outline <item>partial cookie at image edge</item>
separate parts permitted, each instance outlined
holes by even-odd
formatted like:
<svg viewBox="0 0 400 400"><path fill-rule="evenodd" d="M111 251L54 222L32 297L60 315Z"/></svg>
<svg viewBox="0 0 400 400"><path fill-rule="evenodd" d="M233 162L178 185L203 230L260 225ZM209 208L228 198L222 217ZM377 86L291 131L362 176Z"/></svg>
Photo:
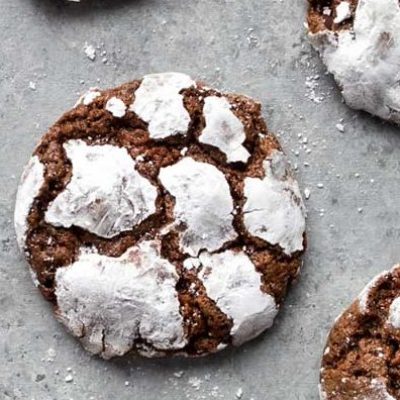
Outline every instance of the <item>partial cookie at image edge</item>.
<svg viewBox="0 0 400 400"><path fill-rule="evenodd" d="M325 348L321 366L320 385L320 400L400 400L400 389L397 384L400 373L400 328L400 265L395 265L391 270L382 272L369 282L349 308L344 311L336 320L329 334Z"/></svg>

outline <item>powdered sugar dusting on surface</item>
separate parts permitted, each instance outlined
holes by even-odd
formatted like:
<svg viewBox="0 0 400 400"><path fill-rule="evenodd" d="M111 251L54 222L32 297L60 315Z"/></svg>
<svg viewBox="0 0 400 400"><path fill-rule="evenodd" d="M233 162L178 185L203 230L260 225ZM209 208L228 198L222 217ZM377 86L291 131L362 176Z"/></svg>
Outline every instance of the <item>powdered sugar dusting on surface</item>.
<svg viewBox="0 0 400 400"><path fill-rule="evenodd" d="M86 42L84 46L84 51L86 56L92 61L94 61L96 57L96 50L94 46Z"/></svg>
<svg viewBox="0 0 400 400"><path fill-rule="evenodd" d="M244 213L244 223L249 232L253 235L261 238L272 244L279 244L286 254L292 254L293 252L303 250L303 236L305 229L305 210L298 185L289 172L286 157L281 151L276 151L264 161L265 176L263 179L257 178L245 178L244 194L247 199L243 209Z"/></svg>
<svg viewBox="0 0 400 400"><path fill-rule="evenodd" d="M231 333L234 345L239 345L257 336L263 331L272 326L275 317L278 311L274 298L270 295L261 291L261 276L256 270L254 265L248 256L243 251L235 252L230 249L221 253L213 254L205 252L200 253L199 258L202 266L198 277L203 281L208 296L215 301L219 308L228 316L232 318L234 324Z"/></svg>
<svg viewBox="0 0 400 400"><path fill-rule="evenodd" d="M114 117L121 118L125 115L127 107L124 102L120 99L116 97L111 97L107 102L105 107L107 111L109 111Z"/></svg>
<svg viewBox="0 0 400 400"><path fill-rule="evenodd" d="M232 112L230 102L224 97L211 96L205 98L203 111L206 125L199 138L200 142L212 145L217 147L226 154L228 162L247 162L250 155L243 145L246 138L243 124L236 115Z"/></svg>
<svg viewBox="0 0 400 400"><path fill-rule="evenodd" d="M182 349L186 344L183 328L183 320L179 310L179 303L175 287L179 278L173 265L160 256L160 244L153 240L142 242L128 249L121 257L115 258L101 255L89 249L83 250L76 261L69 266L57 269L56 276L56 293L58 305L58 317L70 330L75 336L80 337L83 345L87 350L106 358L124 354L132 348L135 340L142 338L157 351Z"/></svg>
<svg viewBox="0 0 400 400"><path fill-rule="evenodd" d="M183 97L179 92L184 89L192 86L196 86L195 82L187 75L179 73L162 73L160 74L146 75L143 80L140 86L135 93L135 100L129 109L134 112L142 119L149 124L148 129L151 138L156 139L161 139L178 134L186 135L190 121L190 117L183 103Z"/></svg>
<svg viewBox="0 0 400 400"><path fill-rule="evenodd" d="M110 238L124 231L129 230L156 211L155 202L157 195L157 188L135 170L135 162L129 155L126 149L110 145L96 145L90 146L81 140L71 140L64 144L67 155L72 164L72 178L63 191L51 202L45 215L46 222L67 228L75 225L105 238Z"/></svg>
<svg viewBox="0 0 400 400"><path fill-rule="evenodd" d="M27 223L27 219L32 205L35 198L38 194L44 182L44 165L42 164L37 156L33 156L24 169L18 189L14 214L14 224L19 248L24 252L27 230L28 228Z"/></svg>
<svg viewBox="0 0 400 400"><path fill-rule="evenodd" d="M400 78L400 32L398 28L400 24L400 9L398 0L359 0L354 19L353 30L345 29L335 33L327 30L310 35L311 42L320 53L322 58L328 69L334 76L341 88L344 99L352 108L365 110L384 119L400 123L400 87L398 83Z"/></svg>
<svg viewBox="0 0 400 400"><path fill-rule="evenodd" d="M205 249L209 251L215 251L228 241L235 239L237 235L232 225L233 200L230 193L229 186L222 172L210 164L196 161L189 157L185 157L175 164L161 169L159 176L162 184L169 193L175 197L175 203L174 212L177 224L185 224L186 228L181 235L180 244L183 251L196 257L200 250Z"/></svg>

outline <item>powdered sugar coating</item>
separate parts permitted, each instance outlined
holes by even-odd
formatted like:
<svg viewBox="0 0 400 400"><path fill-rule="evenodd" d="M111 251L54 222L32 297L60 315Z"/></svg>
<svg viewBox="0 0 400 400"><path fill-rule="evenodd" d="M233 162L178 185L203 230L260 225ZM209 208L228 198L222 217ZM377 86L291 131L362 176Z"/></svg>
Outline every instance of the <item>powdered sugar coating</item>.
<svg viewBox="0 0 400 400"><path fill-rule="evenodd" d="M261 276L256 270L249 257L243 251L237 252L229 250L214 255L207 252L200 253L199 258L201 265L199 277L203 282L209 297L214 300L220 309L232 319L234 324L232 328L231 333L234 345L239 345L254 338L266 329L271 327L278 310L275 300L271 295L264 293L261 289Z"/></svg>
<svg viewBox="0 0 400 400"><path fill-rule="evenodd" d="M135 100L129 109L134 112L142 119L149 124L148 129L150 137L154 139L162 139L172 135L180 134L185 135L187 131L190 121L190 117L183 103L183 97L179 91L196 85L194 81L188 76L184 74L171 72L158 74L146 75L135 93Z"/></svg>
<svg viewBox="0 0 400 400"><path fill-rule="evenodd" d="M368 301L371 289L373 289L377 284L384 276L388 274L388 271L385 271L376 276L367 284L359 295L358 298L360 311L365 314L368 310Z"/></svg>
<svg viewBox="0 0 400 400"><path fill-rule="evenodd" d="M395 398L388 393L387 388L385 382L382 381L378 379L372 379L371 382L371 391L370 395L368 399L364 396L360 396L359 395L358 400L396 400Z"/></svg>
<svg viewBox="0 0 400 400"><path fill-rule="evenodd" d="M336 8L336 16L334 20L334 24L339 24L351 17L351 12L350 3L347 1L342 1Z"/></svg>
<svg viewBox="0 0 400 400"><path fill-rule="evenodd" d="M24 169L18 189L14 214L14 223L18 245L21 251L24 251L25 247L26 235L28 227L27 224L27 219L32 205L44 182L44 165L42 164L37 156L33 156Z"/></svg>
<svg viewBox="0 0 400 400"><path fill-rule="evenodd" d="M257 178L245 178L244 194L247 200L243 208L245 226L252 235L259 237L272 244L279 244L285 253L289 255L296 251L303 250L303 237L305 229L305 210L298 185L289 172L286 157L281 151L275 151L264 162L265 177L263 179Z"/></svg>
<svg viewBox="0 0 400 400"><path fill-rule="evenodd" d="M217 147L226 154L228 162L247 162L250 155L243 145L246 138L243 124L236 115L232 112L230 102L224 97L210 96L205 98L203 111L206 125L199 138L199 141Z"/></svg>
<svg viewBox="0 0 400 400"><path fill-rule="evenodd" d="M400 329L400 297L398 297L393 300L389 310L388 323L392 326L397 329Z"/></svg>
<svg viewBox="0 0 400 400"><path fill-rule="evenodd" d="M97 97L101 96L101 93L95 88L90 88L87 92L80 97L75 105L75 107L81 104L86 105L86 106L91 104Z"/></svg>
<svg viewBox="0 0 400 400"><path fill-rule="evenodd" d="M376 379L372 379L371 382L368 394L360 394L358 395L354 394L353 397L354 400L397 400L388 393L385 383L383 381ZM324 382L320 383L319 388L320 400L328 400L328 394L323 390L323 386Z"/></svg>
<svg viewBox="0 0 400 400"><path fill-rule="evenodd" d="M114 117L121 118L125 115L127 107L124 102L120 99L116 97L111 97L107 102L105 107L107 111L109 111Z"/></svg>
<svg viewBox="0 0 400 400"><path fill-rule="evenodd" d="M320 400L326 400L328 399L327 396L326 392L323 390L322 385L323 384L319 384L318 386L319 392Z"/></svg>
<svg viewBox="0 0 400 400"><path fill-rule="evenodd" d="M345 29L334 32L327 30L310 34L311 42L319 52L328 69L334 76L341 88L343 96L347 104L356 109L361 109L387 120L400 124L400 87L398 83L400 78L400 36L400 9L398 0L359 0L352 29Z"/></svg>
<svg viewBox="0 0 400 400"><path fill-rule="evenodd" d="M225 243L234 239L237 235L232 225L233 200L231 196L229 186L222 172L210 164L196 161L189 157L185 157L174 165L161 169L159 176L161 183L170 194L175 197L174 213L177 225L184 223L186 227L181 236L180 243L182 250L192 256L197 256L200 250L205 249L212 252L218 249Z"/></svg>
<svg viewBox="0 0 400 400"><path fill-rule="evenodd" d="M157 195L157 188L135 170L135 162L129 155L126 149L110 145L87 145L83 140L70 140L63 145L72 166L72 175L71 180L63 191L51 202L45 215L45 221L53 225L68 228L72 226L78 226L104 238L110 238L124 231L129 230L155 212L155 202Z"/></svg>
<svg viewBox="0 0 400 400"><path fill-rule="evenodd" d="M131 350L137 340L145 340L155 351L176 350L182 349L186 344L182 317L179 311L179 302L175 288L178 278L175 267L160 255L160 247L156 240L142 242L129 249L120 257L116 258L104 256L90 250L83 250L76 261L69 266L57 269L56 276L56 293L58 305L57 316L66 325L73 334L81 339L83 346L89 351L107 358L124 354Z"/></svg>

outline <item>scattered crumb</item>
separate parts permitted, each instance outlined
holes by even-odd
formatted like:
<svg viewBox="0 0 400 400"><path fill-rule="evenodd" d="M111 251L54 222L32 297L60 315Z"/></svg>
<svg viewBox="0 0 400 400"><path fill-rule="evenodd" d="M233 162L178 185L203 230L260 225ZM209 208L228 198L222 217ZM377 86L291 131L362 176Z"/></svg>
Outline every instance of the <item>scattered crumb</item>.
<svg viewBox="0 0 400 400"><path fill-rule="evenodd" d="M94 46L89 44L86 42L84 47L84 51L87 57L92 61L94 61L96 57L96 50Z"/></svg>
<svg viewBox="0 0 400 400"><path fill-rule="evenodd" d="M47 362L54 362L56 356L56 352L55 349L51 348L49 348L46 353L47 359L46 357Z"/></svg>
<svg viewBox="0 0 400 400"><path fill-rule="evenodd" d="M243 392L242 388L239 388L236 392L236 397L237 399L241 399L243 395Z"/></svg>
<svg viewBox="0 0 400 400"><path fill-rule="evenodd" d="M342 123L338 123L337 125L336 123L336 129L339 131L343 133L345 130L345 128L343 124Z"/></svg>
<svg viewBox="0 0 400 400"><path fill-rule="evenodd" d="M197 377L190 377L188 381L189 385L191 385L195 390L199 390L202 382L202 380Z"/></svg>

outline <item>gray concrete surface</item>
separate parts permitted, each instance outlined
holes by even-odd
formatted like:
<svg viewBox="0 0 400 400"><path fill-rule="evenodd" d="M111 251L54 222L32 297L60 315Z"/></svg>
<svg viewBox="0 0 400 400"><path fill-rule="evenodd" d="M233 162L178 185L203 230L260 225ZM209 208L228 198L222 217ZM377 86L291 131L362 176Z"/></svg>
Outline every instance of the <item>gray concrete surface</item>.
<svg viewBox="0 0 400 400"><path fill-rule="evenodd" d="M332 81L307 43L304 33L305 0L167 0L83 0L80 4L49 0L0 0L0 122L2 142L0 148L0 399L37 400L214 399L234 399L241 387L244 400L317 400L318 367L325 337L334 318L375 274L400 260L400 184L400 129L345 107ZM89 357L52 317L51 310L33 286L23 259L17 250L12 223L13 206L18 177L37 140L61 113L73 104L78 93L91 86L109 87L148 73L167 70L187 72L220 88L246 93L261 100L270 129L279 134L292 162L298 164L298 176L303 188L310 188L308 229L309 248L300 280L293 288L274 327L259 339L242 348L199 360L117 360L109 362ZM85 42L101 47L96 60L91 62L82 51ZM342 134L336 127L342 118L345 130ZM36 84L36 91L29 88L29 82ZM69 373L73 382L64 381Z"/></svg>

